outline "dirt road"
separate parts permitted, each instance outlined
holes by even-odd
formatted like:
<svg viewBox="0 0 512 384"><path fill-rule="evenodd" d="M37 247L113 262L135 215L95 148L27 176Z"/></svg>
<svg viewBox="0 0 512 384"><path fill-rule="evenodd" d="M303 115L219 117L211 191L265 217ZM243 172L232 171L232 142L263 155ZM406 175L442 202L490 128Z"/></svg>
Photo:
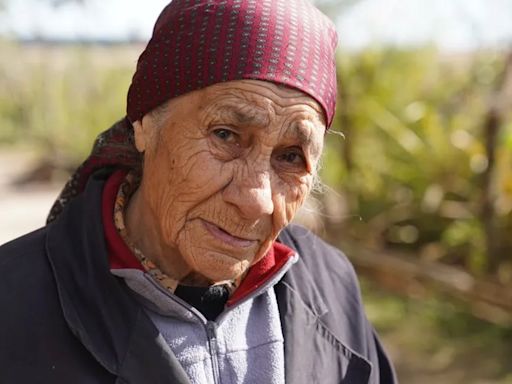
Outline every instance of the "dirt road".
<svg viewBox="0 0 512 384"><path fill-rule="evenodd" d="M62 183L58 184L38 183L30 183L20 186L16 185L15 181L32 167L34 166L34 157L27 152L0 149L0 245L19 236L38 228L44 225L45 219L50 207L60 190Z"/></svg>

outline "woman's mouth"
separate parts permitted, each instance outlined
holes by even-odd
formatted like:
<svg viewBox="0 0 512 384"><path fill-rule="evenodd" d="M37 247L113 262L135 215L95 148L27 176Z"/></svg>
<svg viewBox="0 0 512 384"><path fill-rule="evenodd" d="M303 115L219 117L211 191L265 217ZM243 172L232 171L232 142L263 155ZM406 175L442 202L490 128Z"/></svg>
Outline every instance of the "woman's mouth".
<svg viewBox="0 0 512 384"><path fill-rule="evenodd" d="M217 239L234 247L241 248L248 248L252 246L258 242L255 240L247 239L238 237L231 234L214 224L204 220L201 220L204 226L213 237Z"/></svg>

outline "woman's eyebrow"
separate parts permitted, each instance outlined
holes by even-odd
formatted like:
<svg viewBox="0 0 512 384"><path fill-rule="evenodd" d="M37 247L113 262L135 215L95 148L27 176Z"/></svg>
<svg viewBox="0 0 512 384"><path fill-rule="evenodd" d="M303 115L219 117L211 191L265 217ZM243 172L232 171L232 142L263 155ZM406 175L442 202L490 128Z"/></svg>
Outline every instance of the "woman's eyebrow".
<svg viewBox="0 0 512 384"><path fill-rule="evenodd" d="M250 126L267 127L270 123L269 113L260 108L242 103L239 105L222 105L217 107L214 113L218 114L221 119L226 120L234 124L244 126Z"/></svg>

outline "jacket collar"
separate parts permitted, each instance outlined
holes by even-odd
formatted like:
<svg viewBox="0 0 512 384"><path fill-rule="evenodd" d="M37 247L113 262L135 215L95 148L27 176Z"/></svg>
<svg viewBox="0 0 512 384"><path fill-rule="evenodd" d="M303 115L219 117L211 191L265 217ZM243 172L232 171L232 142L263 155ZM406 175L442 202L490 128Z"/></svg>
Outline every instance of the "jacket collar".
<svg viewBox="0 0 512 384"><path fill-rule="evenodd" d="M279 284L275 287L284 339L285 357L285 373L287 382L298 384L316 382L337 382L342 378L341 383L368 384L371 372L371 362L348 346L339 336L338 330L348 325L328 311L328 306L319 288L317 282L320 276L313 277L303 258L299 260L283 278ZM279 236L280 241L299 252L301 247L286 228Z"/></svg>
<svg viewBox="0 0 512 384"><path fill-rule="evenodd" d="M127 287L110 273L101 217L101 199L103 186L107 173L93 175L84 192L73 200L57 220L48 226L46 250L55 277L58 293L64 316L71 330L104 368L128 382L177 383L189 383L186 374L156 328L130 294Z"/></svg>
<svg viewBox="0 0 512 384"><path fill-rule="evenodd" d="M317 317L320 318L328 312L328 308L314 278L301 260L299 251L293 237L289 233L285 228L279 236L278 241L289 247L299 254L299 261L292 267L293 273L286 274L281 282L281 284L301 298L302 303L305 307L308 310Z"/></svg>

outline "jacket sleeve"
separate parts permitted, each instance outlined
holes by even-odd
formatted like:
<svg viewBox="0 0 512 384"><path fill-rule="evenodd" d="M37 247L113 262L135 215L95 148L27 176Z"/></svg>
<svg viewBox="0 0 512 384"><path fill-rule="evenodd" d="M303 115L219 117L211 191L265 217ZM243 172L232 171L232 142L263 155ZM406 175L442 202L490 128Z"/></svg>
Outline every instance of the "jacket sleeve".
<svg viewBox="0 0 512 384"><path fill-rule="evenodd" d="M392 364L383 347L376 332L373 327L369 323L369 326L371 329L372 340L371 341L374 345L376 353L371 362L373 367L373 371L375 374L375 379L376 383L381 384L397 384L398 382L395 371Z"/></svg>
<svg viewBox="0 0 512 384"><path fill-rule="evenodd" d="M366 340L366 348L362 347L357 348L372 365L372 369L369 384L399 384L394 367L381 342L378 333L368 319L365 312L358 278L353 266L345 255L338 250L335 251L342 257L343 262L347 265L348 272L345 277L346 281L351 281L352 288L351 291L357 305L357 309L353 306L351 310L354 313L359 312L358 320L361 328L366 330L359 335ZM354 341L354 348L356 344Z"/></svg>

